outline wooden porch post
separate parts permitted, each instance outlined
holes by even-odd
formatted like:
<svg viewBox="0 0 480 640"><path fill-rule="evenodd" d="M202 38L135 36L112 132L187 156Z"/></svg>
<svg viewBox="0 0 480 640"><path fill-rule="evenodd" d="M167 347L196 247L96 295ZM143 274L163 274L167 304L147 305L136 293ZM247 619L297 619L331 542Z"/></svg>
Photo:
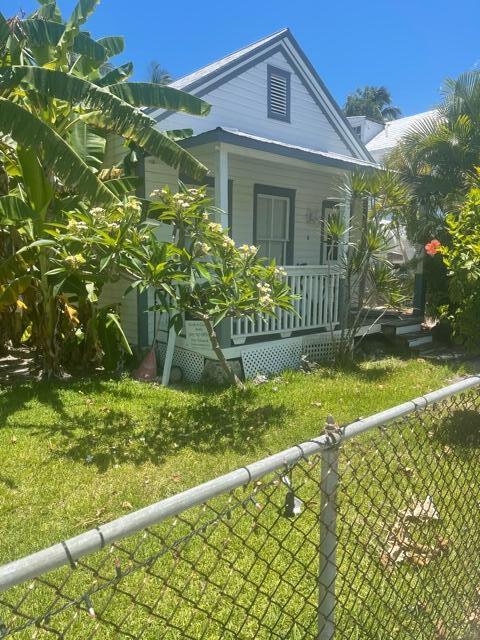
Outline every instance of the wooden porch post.
<svg viewBox="0 0 480 640"><path fill-rule="evenodd" d="M215 147L215 206L222 211L217 221L221 224L224 229L227 229L229 225L229 177L228 154L224 144L218 143ZM231 346L231 321L229 318L224 320L216 327L216 331L219 343L222 348L227 348Z"/></svg>
<svg viewBox="0 0 480 640"><path fill-rule="evenodd" d="M218 221L225 229L228 227L228 211L229 207L228 190L228 153L225 147L222 143L218 143L215 148L215 206L223 211L222 212Z"/></svg>
<svg viewBox="0 0 480 640"><path fill-rule="evenodd" d="M341 245L341 249L339 253L340 262L347 258L348 245L350 234L350 228L354 216L354 212L352 209L352 205L355 201L348 197L346 197L343 208L343 221L345 225L346 232ZM339 309L338 316L340 323L340 328L343 329L348 326L348 321L351 301L347 298L349 293L344 279L340 277L339 286Z"/></svg>

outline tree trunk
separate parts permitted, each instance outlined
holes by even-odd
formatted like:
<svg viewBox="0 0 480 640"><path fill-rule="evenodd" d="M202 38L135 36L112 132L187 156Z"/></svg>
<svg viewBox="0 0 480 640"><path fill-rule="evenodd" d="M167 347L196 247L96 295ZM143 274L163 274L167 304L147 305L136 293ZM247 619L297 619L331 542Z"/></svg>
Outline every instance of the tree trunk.
<svg viewBox="0 0 480 640"><path fill-rule="evenodd" d="M230 384L235 386L240 389L244 390L245 386L242 382L230 367L224 356L222 349L220 345L213 325L209 318L204 317L203 321L207 330L212 347L216 355L221 367L224 372L227 379Z"/></svg>

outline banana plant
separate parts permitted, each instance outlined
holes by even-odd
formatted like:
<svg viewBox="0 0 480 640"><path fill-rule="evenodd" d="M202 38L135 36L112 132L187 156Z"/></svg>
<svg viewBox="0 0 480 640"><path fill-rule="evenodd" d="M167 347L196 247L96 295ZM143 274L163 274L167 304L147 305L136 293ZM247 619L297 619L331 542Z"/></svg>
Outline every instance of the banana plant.
<svg viewBox="0 0 480 640"><path fill-rule="evenodd" d="M208 113L210 106L200 99L167 86L128 81L134 68L130 62L115 68L110 59L124 51L123 37L113 35L95 40L85 26L99 0L79 0L69 18L64 19L55 0L40 0L37 10L27 17L15 16L7 20L0 12L0 168L7 177L0 199L0 312L21 307L30 326L30 340L41 352L44 372L48 375L59 372L66 337L73 333L93 345L105 331L95 332L92 312L104 284L111 275L108 265L118 250L107 230L100 225L96 240L75 249L68 225L78 215L88 216L91 211L118 212L133 204L125 197L137 184L136 179L121 170L113 171L104 166L105 148L110 135L121 136L129 148L156 156L171 166L200 179L205 175L207 169L177 143L189 131L171 133L158 130L156 122L142 107L154 107L202 116ZM134 254L135 223L126 215L132 227L128 234L122 225L122 238L128 237ZM106 316L110 330L118 325Z"/></svg>

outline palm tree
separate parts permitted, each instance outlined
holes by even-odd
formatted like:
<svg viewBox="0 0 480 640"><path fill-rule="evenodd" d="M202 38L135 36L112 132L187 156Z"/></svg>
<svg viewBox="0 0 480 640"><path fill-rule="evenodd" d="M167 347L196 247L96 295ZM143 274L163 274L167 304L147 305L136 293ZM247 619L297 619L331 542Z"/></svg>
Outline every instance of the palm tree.
<svg viewBox="0 0 480 640"><path fill-rule="evenodd" d="M432 115L422 120L411 128L387 160L388 164L399 173L403 181L409 188L413 196L410 226L412 238L422 243L433 236L444 227L444 213L455 210L457 206L468 190L471 178L475 175L475 167L480 166L480 70L463 73L456 80L448 79L444 85L442 103Z"/></svg>
<svg viewBox="0 0 480 640"><path fill-rule="evenodd" d="M170 84L174 80L168 70L161 66L159 62L155 61L151 61L149 69L149 82L156 84L162 85L166 85Z"/></svg>
<svg viewBox="0 0 480 640"><path fill-rule="evenodd" d="M371 86L365 86L364 88L358 89L347 97L344 110L346 116L366 116L377 121L384 122L396 119L401 115L401 110L397 107L392 105L392 101L390 93L384 86L377 87Z"/></svg>

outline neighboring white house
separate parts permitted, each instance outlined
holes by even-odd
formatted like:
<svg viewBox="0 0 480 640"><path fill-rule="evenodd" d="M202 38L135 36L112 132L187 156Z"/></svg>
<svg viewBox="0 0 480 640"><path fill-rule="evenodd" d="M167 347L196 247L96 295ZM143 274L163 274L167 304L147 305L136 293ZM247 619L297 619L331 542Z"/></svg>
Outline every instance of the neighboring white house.
<svg viewBox="0 0 480 640"><path fill-rule="evenodd" d="M330 93L288 29L284 29L174 82L171 86L190 92L211 104L211 113L204 118L157 110L150 112L162 130L192 128L194 135L181 143L210 169L208 183L217 206L225 212L220 221L230 232L236 244L259 244L261 253L286 266L289 283L299 299L296 304L298 315L282 312L277 319L243 319L224 322L219 334L226 358L241 359L246 377L261 371L277 371L297 364L303 352L315 358L326 354L331 347L331 329L338 328L341 299L341 279L338 264L326 262L328 239L323 233L322 220L338 208L339 187L353 169L377 166L371 154L355 133ZM122 304L122 319L131 342L143 346L151 344L157 332L159 319L144 310L154 302L154 291L147 296L129 296ZM187 379L198 380L206 360L215 356L202 339L192 335L178 336L174 362L182 368ZM146 197L155 189L167 185L176 189L179 174L155 157L148 157L143 160ZM161 346L166 342L166 332L159 331ZM109 291L109 299L114 300L120 290ZM352 235L359 223L353 218ZM188 184L189 176L179 176Z"/></svg>
<svg viewBox="0 0 480 640"><path fill-rule="evenodd" d="M366 147L374 159L379 163L383 163L386 156L401 140L408 131L426 121L438 118L438 110L431 110L429 111L401 118L384 123L380 123L364 116L353 116L348 118L349 121L356 134Z"/></svg>

